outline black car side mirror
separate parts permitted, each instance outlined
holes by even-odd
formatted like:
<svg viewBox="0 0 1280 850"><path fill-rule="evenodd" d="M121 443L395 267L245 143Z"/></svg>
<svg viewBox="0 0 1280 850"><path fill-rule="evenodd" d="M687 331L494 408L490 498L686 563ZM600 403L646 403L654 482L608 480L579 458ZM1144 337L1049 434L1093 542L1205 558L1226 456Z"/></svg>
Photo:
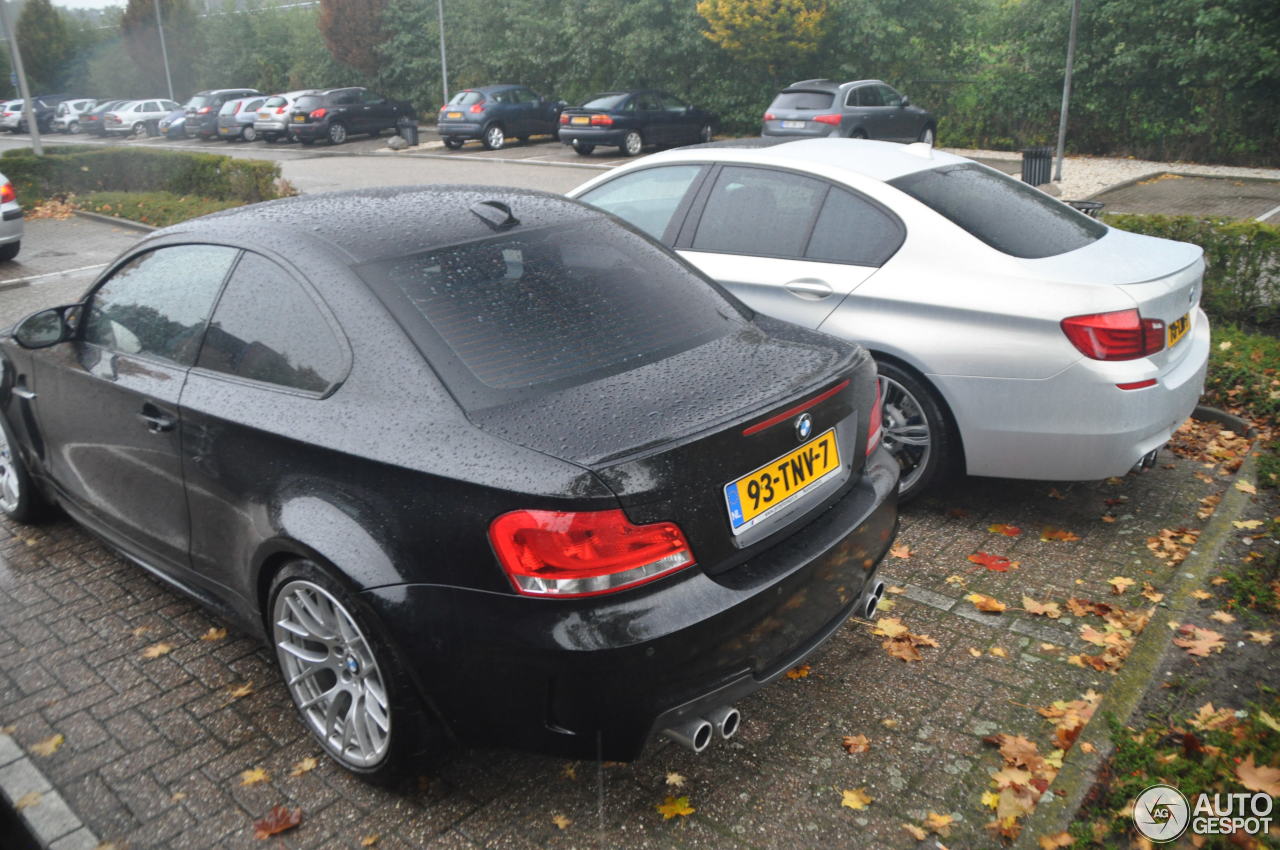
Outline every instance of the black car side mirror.
<svg viewBox="0 0 1280 850"><path fill-rule="evenodd" d="M47 309L30 315L16 326L13 333L15 339L23 348L34 349L48 348L70 338L74 329L67 316L68 312L80 305L74 305Z"/></svg>

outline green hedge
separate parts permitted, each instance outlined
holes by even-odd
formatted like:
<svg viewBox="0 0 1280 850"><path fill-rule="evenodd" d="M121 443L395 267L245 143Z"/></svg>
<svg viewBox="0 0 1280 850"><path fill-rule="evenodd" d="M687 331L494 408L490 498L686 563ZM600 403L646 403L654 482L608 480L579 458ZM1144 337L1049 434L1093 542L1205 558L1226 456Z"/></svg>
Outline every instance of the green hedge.
<svg viewBox="0 0 1280 850"><path fill-rule="evenodd" d="M158 227L163 227L240 205L238 200L220 200L190 195L182 196L166 192L137 193L125 192L96 192L87 195L77 196L74 201L77 208L139 222Z"/></svg>
<svg viewBox="0 0 1280 850"><path fill-rule="evenodd" d="M1242 220L1130 214L1108 214L1103 218L1114 227L1144 234L1197 244L1205 251L1206 267L1202 305L1213 320L1255 329L1280 330L1280 228L1253 220Z"/></svg>
<svg viewBox="0 0 1280 850"><path fill-rule="evenodd" d="M160 191L244 203L252 203L281 197L275 182L281 173L278 163L210 154L140 149L128 147L52 146L45 156L36 157L29 149L8 150L0 158L0 171L13 183L20 202L25 206L58 194L84 194L99 191L151 192Z"/></svg>

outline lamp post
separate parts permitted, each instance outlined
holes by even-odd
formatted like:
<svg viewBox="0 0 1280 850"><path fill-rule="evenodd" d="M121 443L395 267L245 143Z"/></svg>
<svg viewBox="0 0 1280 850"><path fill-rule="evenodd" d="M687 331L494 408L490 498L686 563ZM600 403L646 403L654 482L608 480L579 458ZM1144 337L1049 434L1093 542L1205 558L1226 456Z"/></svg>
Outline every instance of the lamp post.
<svg viewBox="0 0 1280 850"><path fill-rule="evenodd" d="M437 0L438 8L439 31L440 45L440 54L442 74L443 102L447 104L449 100L449 90L447 68L447 62L445 44L444 18L443 11L443 0Z"/></svg>
<svg viewBox="0 0 1280 850"><path fill-rule="evenodd" d="M172 82L162 19L159 0L154 0L154 6L160 45L164 67L169 98L171 101L175 100L173 86Z"/></svg>
<svg viewBox="0 0 1280 850"><path fill-rule="evenodd" d="M1080 0L1073 0L1070 22L1068 47L1064 80L1064 84L1056 153L1056 166L1054 180L1060 182L1062 178L1062 172L1069 103L1071 91L1073 66L1080 4Z"/></svg>
<svg viewBox="0 0 1280 850"><path fill-rule="evenodd" d="M18 80L19 92L23 100L23 113L31 136L33 153L38 156L43 154L38 124L35 118L31 96L19 48L14 30L10 25L7 0L0 0L0 22L7 35L13 68Z"/></svg>

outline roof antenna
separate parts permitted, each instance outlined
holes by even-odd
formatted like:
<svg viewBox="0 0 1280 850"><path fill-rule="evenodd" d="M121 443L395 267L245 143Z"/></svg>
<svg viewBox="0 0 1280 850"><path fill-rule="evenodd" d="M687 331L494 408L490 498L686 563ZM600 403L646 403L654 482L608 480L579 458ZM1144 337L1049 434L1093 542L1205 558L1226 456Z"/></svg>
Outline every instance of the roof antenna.
<svg viewBox="0 0 1280 850"><path fill-rule="evenodd" d="M495 231L502 231L519 225L520 221L514 215L510 207L505 203L495 200L489 200L476 203L470 207L470 211L481 219Z"/></svg>

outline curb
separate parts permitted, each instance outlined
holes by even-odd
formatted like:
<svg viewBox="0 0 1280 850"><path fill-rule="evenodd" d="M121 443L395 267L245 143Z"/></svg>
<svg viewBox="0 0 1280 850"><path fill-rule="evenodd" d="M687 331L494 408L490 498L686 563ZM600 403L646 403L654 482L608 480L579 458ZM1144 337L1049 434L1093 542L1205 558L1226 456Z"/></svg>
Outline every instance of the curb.
<svg viewBox="0 0 1280 850"><path fill-rule="evenodd" d="M41 848L48 850L93 850L99 846L98 838L71 809L64 799L10 735L0 733L0 798L0 804L8 804ZM19 812L16 804L25 797L28 803Z"/></svg>
<svg viewBox="0 0 1280 850"><path fill-rule="evenodd" d="M1094 784L1100 769L1114 750L1105 727L1098 720L1110 713L1122 724L1128 722L1149 690L1153 675L1175 635L1167 623L1183 620L1193 601L1190 592L1204 585L1232 533L1231 521L1241 514L1247 495L1229 485L1226 491L1213 516L1206 524L1189 556L1178 566L1174 582L1166 592L1166 603L1158 607L1121 669L1106 691L1093 717L1074 747L1069 750L1062 769L1050 787L1054 794L1041 802L1023 824L1022 832L1013 845L1014 850L1038 850L1038 837L1067 831ZM1252 451L1231 481L1254 477L1256 469L1255 457ZM1094 745L1095 753L1084 753L1078 745L1086 741ZM1206 412L1236 419L1221 411L1205 407Z"/></svg>
<svg viewBox="0 0 1280 850"><path fill-rule="evenodd" d="M75 215L100 222L148 233L153 232L159 228L131 220L84 210L77 209L73 211Z"/></svg>

